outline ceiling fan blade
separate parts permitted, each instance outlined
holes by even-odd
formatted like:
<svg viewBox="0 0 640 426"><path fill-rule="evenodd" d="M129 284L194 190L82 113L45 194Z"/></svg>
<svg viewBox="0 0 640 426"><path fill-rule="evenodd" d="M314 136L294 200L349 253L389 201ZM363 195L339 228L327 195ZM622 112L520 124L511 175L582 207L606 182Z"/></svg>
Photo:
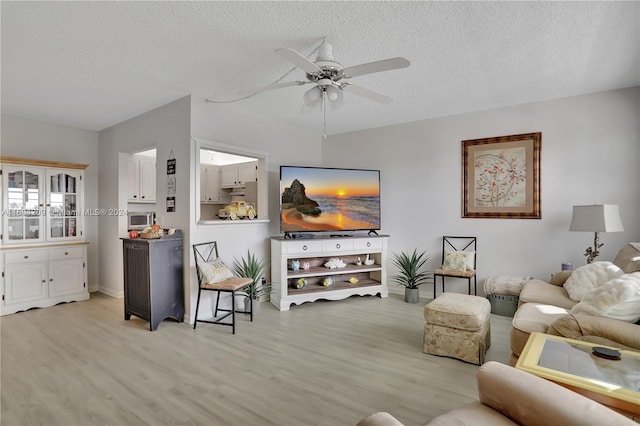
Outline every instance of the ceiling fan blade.
<svg viewBox="0 0 640 426"><path fill-rule="evenodd" d="M345 68L343 69L344 78L349 78L362 75L409 67L410 63L407 59L400 57L392 58L363 64Z"/></svg>
<svg viewBox="0 0 640 426"><path fill-rule="evenodd" d="M362 87L348 83L345 83L340 87L345 91L368 99L382 104L387 104L392 103L393 99L389 97Z"/></svg>
<svg viewBox="0 0 640 426"><path fill-rule="evenodd" d="M303 70L308 73L317 73L322 71L318 66L296 51L292 49L288 48L283 48L279 49L276 49L275 53L292 63Z"/></svg>
<svg viewBox="0 0 640 426"><path fill-rule="evenodd" d="M266 86L245 90L240 91L239 94L241 96L245 96L257 94L262 92L286 87L295 86L299 86L310 83L310 81L291 81L287 82L272 84Z"/></svg>

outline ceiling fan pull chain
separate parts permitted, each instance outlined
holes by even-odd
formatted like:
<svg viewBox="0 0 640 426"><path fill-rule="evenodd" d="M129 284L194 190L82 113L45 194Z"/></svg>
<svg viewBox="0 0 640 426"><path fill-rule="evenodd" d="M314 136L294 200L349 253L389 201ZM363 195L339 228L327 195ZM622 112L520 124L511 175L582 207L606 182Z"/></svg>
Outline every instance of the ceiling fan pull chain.
<svg viewBox="0 0 640 426"><path fill-rule="evenodd" d="M322 99L323 119L323 137L326 142L326 91L322 90Z"/></svg>

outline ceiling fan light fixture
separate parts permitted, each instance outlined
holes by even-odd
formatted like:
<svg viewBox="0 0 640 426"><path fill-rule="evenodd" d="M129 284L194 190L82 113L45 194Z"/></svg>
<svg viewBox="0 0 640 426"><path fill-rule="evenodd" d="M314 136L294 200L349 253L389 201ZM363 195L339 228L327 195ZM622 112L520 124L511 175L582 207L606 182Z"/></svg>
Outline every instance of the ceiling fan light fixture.
<svg viewBox="0 0 640 426"><path fill-rule="evenodd" d="M338 89L334 86L333 85L325 88L326 94L327 92L327 97L329 101L334 102L338 100L340 93Z"/></svg>
<svg viewBox="0 0 640 426"><path fill-rule="evenodd" d="M320 98L322 94L322 93L321 89L319 87L315 86L304 93L303 98L306 105L310 106L315 105Z"/></svg>

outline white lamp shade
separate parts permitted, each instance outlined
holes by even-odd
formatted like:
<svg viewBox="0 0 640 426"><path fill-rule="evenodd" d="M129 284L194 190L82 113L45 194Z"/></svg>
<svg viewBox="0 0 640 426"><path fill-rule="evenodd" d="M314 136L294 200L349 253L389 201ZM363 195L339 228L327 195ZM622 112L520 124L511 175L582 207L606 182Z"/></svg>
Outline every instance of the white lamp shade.
<svg viewBox="0 0 640 426"><path fill-rule="evenodd" d="M611 204L604 204L600 205L573 206L573 213L569 231L604 232L619 232L624 231L619 212L619 206Z"/></svg>

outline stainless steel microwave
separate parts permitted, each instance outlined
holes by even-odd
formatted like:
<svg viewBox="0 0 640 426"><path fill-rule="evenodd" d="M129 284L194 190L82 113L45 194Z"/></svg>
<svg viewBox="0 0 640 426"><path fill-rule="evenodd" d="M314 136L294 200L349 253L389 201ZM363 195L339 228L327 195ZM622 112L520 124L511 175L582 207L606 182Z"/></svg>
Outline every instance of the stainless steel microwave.
<svg viewBox="0 0 640 426"><path fill-rule="evenodd" d="M128 212L128 230L140 230L155 224L156 216L156 212Z"/></svg>

